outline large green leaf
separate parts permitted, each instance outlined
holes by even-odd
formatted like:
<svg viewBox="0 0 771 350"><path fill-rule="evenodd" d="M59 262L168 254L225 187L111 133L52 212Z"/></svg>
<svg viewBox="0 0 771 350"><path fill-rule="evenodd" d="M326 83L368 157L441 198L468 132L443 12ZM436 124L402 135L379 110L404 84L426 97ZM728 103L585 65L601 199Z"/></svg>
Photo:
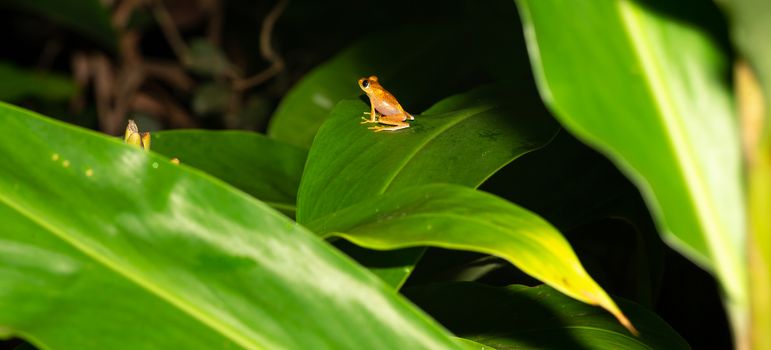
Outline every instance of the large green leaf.
<svg viewBox="0 0 771 350"><path fill-rule="evenodd" d="M397 190L373 197L307 224L313 231L324 236L340 236L361 246L376 249L393 249L426 246L472 251L499 256L506 259L528 274L552 286L565 294L584 302L601 306L616 316L623 325L632 329L631 325L613 301L586 272L569 244L559 232L547 222L536 215L511 203L486 193L455 185L436 184Z"/></svg>
<svg viewBox="0 0 771 350"><path fill-rule="evenodd" d="M405 289L405 294L435 318L458 335L502 350L509 349L690 349L689 345L668 325L656 315L636 304L622 300L618 303L640 330L640 337L632 337L607 314L568 298L546 286L529 287L520 285L504 287L491 287L474 283L452 283Z"/></svg>
<svg viewBox="0 0 771 350"><path fill-rule="evenodd" d="M307 155L307 151L266 137L258 133L235 131L182 130L152 133L152 150L170 157L176 157L183 163L200 169L244 191L288 215L294 215L298 187Z"/></svg>
<svg viewBox="0 0 771 350"><path fill-rule="evenodd" d="M338 101L363 94L355 82L362 76L377 75L385 87L395 95L407 111L416 114L440 99L487 81L513 80L530 82L524 45L514 45L524 40L517 33L515 9L509 1L489 0L484 7L473 1L450 2L452 14L445 20L422 20L416 24L399 26L396 20L379 33L365 37L306 75L284 98L272 118L268 130L269 136L300 146L309 147L317 131Z"/></svg>
<svg viewBox="0 0 771 350"><path fill-rule="evenodd" d="M53 121L8 105L0 105L0 129L8 131L0 141L0 218L4 224L0 232L0 328L3 336L19 335L46 348L138 349L143 348L375 348L454 348L454 344L444 331L376 278L290 220L255 199L185 165L174 165L163 157L126 145L117 140Z"/></svg>
<svg viewBox="0 0 771 350"><path fill-rule="evenodd" d="M55 73L47 72L37 72L20 68L8 62L0 61L0 101L13 102L26 98L33 97L51 101L66 101L72 97L77 93L77 89L73 81L67 77Z"/></svg>
<svg viewBox="0 0 771 350"><path fill-rule="evenodd" d="M519 156L545 145L556 134L557 126L536 98L528 99L529 93L502 86L490 86L444 100L417 117L410 128L392 132L375 133L358 123L368 106L360 101L347 100L339 103L319 132L309 155L298 196L297 222L305 223L389 190L437 182L455 183L475 187L504 165ZM369 267L391 285L400 286L411 271L412 266L422 253L422 248L404 251L357 255L356 259ZM523 96L522 101L513 101L505 95L517 93Z"/></svg>
<svg viewBox="0 0 771 350"><path fill-rule="evenodd" d="M411 127L393 132L374 132L368 129L368 125L359 123L364 112L369 111L369 105L357 100L345 100L338 104L320 130L309 154L298 195L298 222L302 223L310 221L389 190L437 182L453 183L476 187L496 171L517 157L545 145L556 134L558 127L537 102L532 100L514 101L506 95L523 93L509 87L495 85L481 88L445 99L411 121Z"/></svg>
<svg viewBox="0 0 771 350"><path fill-rule="evenodd" d="M634 1L626 0L609 0L582 2L518 0L532 61L542 96L569 130L607 154L631 176L643 193L656 217L664 239L696 262L715 273L720 280L732 314L739 319L745 311L747 281L743 249L745 233L744 204L742 196L741 158L730 92L724 79L728 69L725 53L712 37L698 26L672 19ZM703 2L689 3L688 13L697 14L710 4Z"/></svg>
<svg viewBox="0 0 771 350"><path fill-rule="evenodd" d="M4 0L0 3L0 7L16 8L35 13L67 26L111 49L117 48L116 41L115 32L112 26L107 9L97 0L60 1L56 0Z"/></svg>
<svg viewBox="0 0 771 350"><path fill-rule="evenodd" d="M416 113L432 102L455 91L452 87L467 77L472 66L464 64L469 61L467 54L449 55L457 50L455 37L460 36L464 27L438 23L423 23L425 24L407 26L396 31L390 30L366 38L340 53L308 74L282 100L271 120L268 130L269 136L299 146L310 147L315 134L337 102L342 99L355 97L362 93L356 82L362 76L377 75L386 87L393 92L408 111ZM448 58L437 61L429 59L438 53ZM440 74L445 79L438 85L432 78Z"/></svg>

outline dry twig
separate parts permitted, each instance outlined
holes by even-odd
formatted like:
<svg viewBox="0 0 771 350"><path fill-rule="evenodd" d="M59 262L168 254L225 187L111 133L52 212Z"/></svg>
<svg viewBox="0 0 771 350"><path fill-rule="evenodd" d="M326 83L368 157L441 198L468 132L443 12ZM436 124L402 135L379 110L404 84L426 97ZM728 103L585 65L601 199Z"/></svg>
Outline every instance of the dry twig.
<svg viewBox="0 0 771 350"><path fill-rule="evenodd" d="M178 59L184 64L187 62L189 50L181 35L177 29L168 11L162 2L162 0L156 0L152 2L153 6L153 13L165 37Z"/></svg>
<svg viewBox="0 0 771 350"><path fill-rule="evenodd" d="M284 68L284 59L273 49L271 41L272 34L275 24L282 14L288 4L288 0L279 0L277 4L271 10L266 16L262 24L260 36L260 52L262 57L271 63L269 67L261 72L251 77L243 79L238 79L233 82L234 89L239 90L244 90L260 84L280 73Z"/></svg>

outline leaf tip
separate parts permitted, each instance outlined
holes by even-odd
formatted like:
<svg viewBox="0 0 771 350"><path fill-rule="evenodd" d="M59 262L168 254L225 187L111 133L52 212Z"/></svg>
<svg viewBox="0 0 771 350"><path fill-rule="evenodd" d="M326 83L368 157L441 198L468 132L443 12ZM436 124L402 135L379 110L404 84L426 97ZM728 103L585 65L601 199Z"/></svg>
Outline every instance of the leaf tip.
<svg viewBox="0 0 771 350"><path fill-rule="evenodd" d="M621 324L623 326L633 335L638 338L640 335L639 331L637 330L631 322L621 311L617 309L614 315Z"/></svg>
<svg viewBox="0 0 771 350"><path fill-rule="evenodd" d="M612 314L623 327L627 329L630 333L636 337L639 337L640 333L634 326L632 323L624 314L612 299L605 293L600 293L602 294L598 297L592 294L586 295L590 300L594 301L593 304L597 305L603 308Z"/></svg>

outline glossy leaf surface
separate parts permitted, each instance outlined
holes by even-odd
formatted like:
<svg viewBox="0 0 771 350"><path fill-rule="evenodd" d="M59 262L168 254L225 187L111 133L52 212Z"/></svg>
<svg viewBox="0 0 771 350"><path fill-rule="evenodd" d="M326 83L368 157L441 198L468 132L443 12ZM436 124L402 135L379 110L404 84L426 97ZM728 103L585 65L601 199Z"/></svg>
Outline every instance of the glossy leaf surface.
<svg viewBox="0 0 771 350"><path fill-rule="evenodd" d="M544 146L557 132L558 126L540 107L538 101L524 101L518 104L505 95L521 93L514 89L498 86L489 86L445 99L416 117L409 128L390 132L374 132L367 127L372 124L359 124L364 112L369 110L369 106L361 101L347 100L338 104L316 138L309 155L298 196L298 223L308 222L371 197L391 190L437 182L452 183L476 187L501 167L525 153Z"/></svg>
<svg viewBox="0 0 771 350"><path fill-rule="evenodd" d="M307 154L305 150L268 138L258 133L234 131L181 130L152 133L152 150L172 158L178 158L182 163L199 169L224 181L287 214L294 215L297 192Z"/></svg>
<svg viewBox="0 0 771 350"><path fill-rule="evenodd" d="M175 348L182 344L201 349L222 348L454 348L454 343L443 330L377 279L301 227L255 199L185 165L174 165L164 158L122 143L118 140L47 119L12 106L0 105L0 130L13 130L0 140L0 174L0 213L4 225L0 232L0 306L0 328L3 336L19 335L49 349L91 348L98 349Z"/></svg>
<svg viewBox="0 0 771 350"><path fill-rule="evenodd" d="M310 223L309 227L315 232L326 236L333 235L340 236L361 246L374 249L393 249L426 246L472 251L499 256L509 261L526 273L583 302L601 306L617 317L623 325L632 327L613 301L586 272L569 244L555 228L533 213L495 196L461 186L441 184L436 184L393 191L361 202Z"/></svg>
<svg viewBox="0 0 771 350"><path fill-rule="evenodd" d="M721 281L734 311L742 309L746 299L746 280L743 248L745 232L739 145L730 91L724 78L729 67L722 47L707 33L697 26L674 20L637 1L609 0L585 2L541 1L518 0L532 62L542 95L563 124L580 138L606 153L631 176L643 193L656 217L665 240L697 263L713 271ZM701 8L692 8L688 12L697 13ZM711 4L699 2L703 7Z"/></svg>

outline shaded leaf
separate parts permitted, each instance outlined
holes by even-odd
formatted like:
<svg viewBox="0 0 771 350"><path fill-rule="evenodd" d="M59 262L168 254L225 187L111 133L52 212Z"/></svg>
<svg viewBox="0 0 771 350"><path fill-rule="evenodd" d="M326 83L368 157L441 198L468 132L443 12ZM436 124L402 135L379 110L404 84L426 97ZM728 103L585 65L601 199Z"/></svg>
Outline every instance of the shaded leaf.
<svg viewBox="0 0 771 350"><path fill-rule="evenodd" d="M460 338L455 338L456 343L462 347L463 349L470 350L497 350L493 348L480 343L468 339Z"/></svg>
<svg viewBox="0 0 771 350"><path fill-rule="evenodd" d="M289 215L294 216L297 193L307 153L305 150L276 141L258 133L235 131L176 130L154 133L152 150L172 158L178 158L183 164L198 168L232 185L277 209Z"/></svg>
<svg viewBox="0 0 771 350"><path fill-rule="evenodd" d="M634 303L620 300L619 305L640 330L640 337L633 337L609 315L597 309L577 302L544 285L533 287L514 285L506 287L492 287L474 283L451 283L405 289L405 294L412 300L456 334L483 344L492 346L499 350L510 349L690 349L689 345L668 325L655 314Z"/></svg>
<svg viewBox="0 0 771 350"><path fill-rule="evenodd" d="M0 7L14 8L38 14L72 29L87 37L88 37L109 48L114 50L117 46L115 32L110 21L107 9L97 0L60 1L56 0L4 0L0 3Z"/></svg>
<svg viewBox="0 0 771 350"><path fill-rule="evenodd" d="M72 80L65 76L49 72L39 72L20 68L8 62L4 62L0 61L0 100L10 102L19 101L23 99L32 97L50 101L66 101L73 97L77 92L77 88Z"/></svg>
<svg viewBox="0 0 771 350"><path fill-rule="evenodd" d="M215 82L198 85L195 90L193 95L192 106L193 112L197 115L218 114L222 114L226 113L228 107L228 103L232 97L232 93L229 86L223 83Z"/></svg>
<svg viewBox="0 0 771 350"><path fill-rule="evenodd" d="M392 249L426 246L472 251L503 257L523 271L574 298L587 303L601 306L616 316L623 325L634 331L632 326L613 301L586 272L569 244L555 228L533 213L492 195L456 185L436 184L398 190L374 197L309 223L308 227L318 234L340 236L361 246L374 249Z"/></svg>
<svg viewBox="0 0 771 350"><path fill-rule="evenodd" d="M196 73L204 75L217 76L221 76L231 69L231 65L224 52L220 48L204 38L199 38L191 41L190 47L186 57L184 57L185 64L187 68Z"/></svg>
<svg viewBox="0 0 771 350"><path fill-rule="evenodd" d="M563 129L546 147L527 154L506 166L484 183L480 189L500 196L538 214L559 229L571 243L589 272L606 288L612 288L614 292L649 307L652 306L663 270L663 252L665 248L642 198L634 185L606 158L582 144ZM603 222L608 223L609 219L623 221L631 226L626 229L597 230L595 225ZM597 275L598 271L618 272L615 279L604 281ZM610 286L621 281L628 282L623 291ZM601 259L601 263L593 265L587 259L594 257ZM615 256L620 260L608 260Z"/></svg>

